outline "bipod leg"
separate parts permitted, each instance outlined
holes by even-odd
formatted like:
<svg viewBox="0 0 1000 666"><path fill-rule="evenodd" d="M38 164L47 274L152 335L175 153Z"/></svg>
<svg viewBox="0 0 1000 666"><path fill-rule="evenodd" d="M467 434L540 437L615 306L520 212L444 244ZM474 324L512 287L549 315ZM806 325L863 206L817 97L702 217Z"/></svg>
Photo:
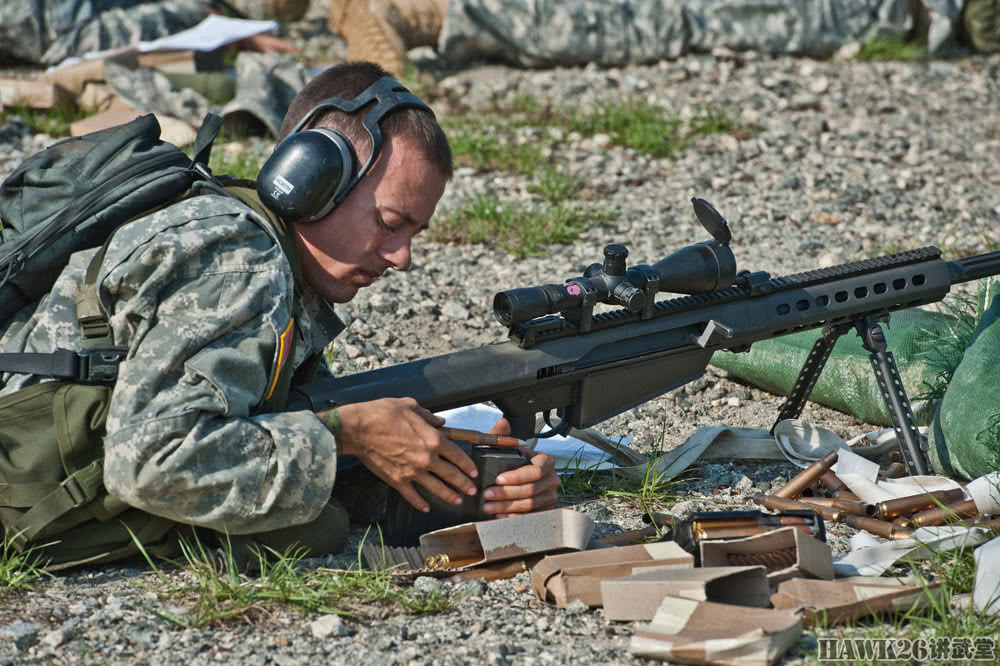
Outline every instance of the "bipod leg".
<svg viewBox="0 0 1000 666"><path fill-rule="evenodd" d="M880 390L899 442L910 475L925 475L930 473L925 453L927 446L917 428L911 407L903 385L892 353L888 351L882 328L871 315L855 322L856 329L865 349L870 352L869 358Z"/></svg>
<svg viewBox="0 0 1000 666"><path fill-rule="evenodd" d="M783 404L775 421L770 430L772 435L777 424L784 420L798 418L822 371L838 338L853 326L849 322L835 325L828 325L824 327L822 335L813 345L791 391Z"/></svg>

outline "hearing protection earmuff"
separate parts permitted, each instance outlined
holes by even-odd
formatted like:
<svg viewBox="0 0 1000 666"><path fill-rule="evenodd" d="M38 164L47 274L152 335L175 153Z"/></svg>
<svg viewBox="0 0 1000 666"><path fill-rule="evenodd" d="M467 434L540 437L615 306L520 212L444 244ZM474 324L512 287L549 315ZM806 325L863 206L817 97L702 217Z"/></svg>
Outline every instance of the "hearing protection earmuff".
<svg viewBox="0 0 1000 666"><path fill-rule="evenodd" d="M402 107L418 108L433 113L427 105L392 77L385 76L379 79L354 99L347 100L336 98L326 99L309 111L277 146L260 171L257 180L258 194L263 204L287 221L315 221L325 216L337 205L343 201L368 171L379 155L382 145L381 120L391 112ZM348 113L354 113L374 101L376 105L363 117L363 124L371 139L371 152L365 164L359 168L356 153L349 139L340 131L327 128L301 129L321 111L332 108Z"/></svg>

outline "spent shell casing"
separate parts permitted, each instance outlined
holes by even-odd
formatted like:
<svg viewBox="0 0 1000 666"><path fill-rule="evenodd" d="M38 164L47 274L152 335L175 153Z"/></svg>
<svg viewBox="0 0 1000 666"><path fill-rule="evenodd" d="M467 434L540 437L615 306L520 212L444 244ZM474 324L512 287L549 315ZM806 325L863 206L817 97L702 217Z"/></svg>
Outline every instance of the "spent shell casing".
<svg viewBox="0 0 1000 666"><path fill-rule="evenodd" d="M808 487L827 471L836 463L839 454L835 451L815 462L791 479L786 485L774 493L776 496L788 499L795 499Z"/></svg>
<svg viewBox="0 0 1000 666"><path fill-rule="evenodd" d="M965 499L965 492L960 488L949 490L937 491L888 500L874 504L874 516L883 520L890 520L896 517L957 502Z"/></svg>
<svg viewBox="0 0 1000 666"><path fill-rule="evenodd" d="M864 501L841 498L835 498L832 503L832 508L843 512L849 514L860 516L869 516L868 510L868 506Z"/></svg>
<svg viewBox="0 0 1000 666"><path fill-rule="evenodd" d="M832 508L835 500L829 497L807 497L809 498L800 497L797 501L803 502L808 504L830 508Z"/></svg>
<svg viewBox="0 0 1000 666"><path fill-rule="evenodd" d="M844 517L844 523L851 527L859 530L863 530L884 538L896 540L908 537L912 532L911 530L899 527L890 522L884 521L866 516L861 516L847 513Z"/></svg>
<svg viewBox="0 0 1000 666"><path fill-rule="evenodd" d="M698 541L707 540L718 539L739 538L760 535L777 528L773 526L719 527L714 527L694 529L695 536Z"/></svg>
<svg viewBox="0 0 1000 666"><path fill-rule="evenodd" d="M813 511L821 516L826 520L837 522L840 512L831 508L816 505L812 505L804 501L798 501L774 495L769 495L757 494L752 500L758 504L774 511L799 510L809 510Z"/></svg>
<svg viewBox="0 0 1000 666"><path fill-rule="evenodd" d="M846 488L839 490L831 492L831 496L834 500L839 499L855 500L859 501L861 499L857 495Z"/></svg>
<svg viewBox="0 0 1000 666"><path fill-rule="evenodd" d="M827 471L819 477L819 483L831 491L835 491L847 488L846 484L832 471Z"/></svg>
<svg viewBox="0 0 1000 666"><path fill-rule="evenodd" d="M939 525L961 519L979 515L979 511L973 499L970 499L952 503L945 506L925 510L911 515L911 521L914 526L921 527Z"/></svg>

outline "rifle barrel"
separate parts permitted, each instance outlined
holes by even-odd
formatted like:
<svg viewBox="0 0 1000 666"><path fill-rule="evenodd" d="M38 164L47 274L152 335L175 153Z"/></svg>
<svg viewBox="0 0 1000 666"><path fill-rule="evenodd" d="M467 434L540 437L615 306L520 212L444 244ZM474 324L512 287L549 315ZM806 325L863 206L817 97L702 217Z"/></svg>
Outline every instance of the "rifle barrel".
<svg viewBox="0 0 1000 666"><path fill-rule="evenodd" d="M1000 250L988 253L972 256L947 262L952 284L974 280L997 275L1000 271Z"/></svg>

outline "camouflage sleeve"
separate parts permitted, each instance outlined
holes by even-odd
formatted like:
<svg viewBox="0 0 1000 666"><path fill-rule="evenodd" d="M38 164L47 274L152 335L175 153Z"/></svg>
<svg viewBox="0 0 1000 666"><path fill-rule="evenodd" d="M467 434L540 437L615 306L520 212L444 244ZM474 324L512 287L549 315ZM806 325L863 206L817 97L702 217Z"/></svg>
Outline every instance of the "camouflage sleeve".
<svg viewBox="0 0 1000 666"><path fill-rule="evenodd" d="M595 63L608 66L646 63L694 52L706 52L719 47L732 49L827 57L848 41L863 40L875 30L902 31L908 16L906 0L631 0L453 0L449 5L438 44L439 55L452 62L462 62L481 58L502 60L518 66L541 67Z"/></svg>
<svg viewBox="0 0 1000 666"><path fill-rule="evenodd" d="M329 498L336 474L336 442L314 414L309 411L252 415L268 390L278 353L278 339L289 323L293 284L288 263L269 235L246 215L218 215L211 201L225 197L196 197L158 212L119 230L110 245L100 275L102 295L112 307L112 329L129 337L129 356L121 366L108 416L105 446L105 483L109 491L136 507L167 518L237 534L264 531L312 520Z"/></svg>
<svg viewBox="0 0 1000 666"><path fill-rule="evenodd" d="M71 56L78 56L87 52L133 45L140 41L151 40L173 34L197 24L206 17L210 3L206 0L11 0L0 3L0 44L12 54L26 61L54 65Z"/></svg>

